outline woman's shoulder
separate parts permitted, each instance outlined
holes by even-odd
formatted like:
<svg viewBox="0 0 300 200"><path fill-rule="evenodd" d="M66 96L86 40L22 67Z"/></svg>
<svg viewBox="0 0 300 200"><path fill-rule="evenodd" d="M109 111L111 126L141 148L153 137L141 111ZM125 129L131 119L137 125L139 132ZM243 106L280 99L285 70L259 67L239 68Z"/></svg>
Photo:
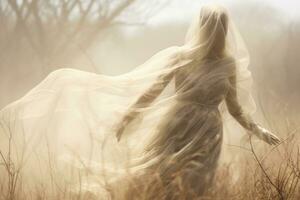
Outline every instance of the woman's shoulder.
<svg viewBox="0 0 300 200"><path fill-rule="evenodd" d="M223 59L226 64L230 64L235 65L235 58L233 56L229 55L225 55L223 58Z"/></svg>
<svg viewBox="0 0 300 200"><path fill-rule="evenodd" d="M104 75L97 74L93 72L90 72L72 68L59 68L61 69L57 69L49 73L45 78L43 82L55 81L55 83L59 83L68 82L68 83L77 81L86 82L97 79L104 79Z"/></svg>
<svg viewBox="0 0 300 200"><path fill-rule="evenodd" d="M49 76L55 76L64 74L75 73L81 72L83 71L71 68L60 68L58 69L57 69L53 71L52 70L49 74Z"/></svg>
<svg viewBox="0 0 300 200"><path fill-rule="evenodd" d="M73 68L61 68L57 69L49 73L47 77L49 78L50 77L56 77L56 78L60 77L73 76L77 76L92 75L97 74L90 72L81 70Z"/></svg>
<svg viewBox="0 0 300 200"><path fill-rule="evenodd" d="M222 60L224 67L225 65L227 69L228 68L229 71L231 72L236 70L236 61L234 57L230 55L226 55Z"/></svg>

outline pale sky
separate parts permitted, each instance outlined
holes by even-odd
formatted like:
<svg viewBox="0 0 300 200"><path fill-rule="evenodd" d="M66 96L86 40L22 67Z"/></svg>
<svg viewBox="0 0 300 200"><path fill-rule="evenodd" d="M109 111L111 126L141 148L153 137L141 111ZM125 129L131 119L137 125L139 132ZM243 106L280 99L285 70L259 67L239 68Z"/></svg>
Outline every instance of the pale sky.
<svg viewBox="0 0 300 200"><path fill-rule="evenodd" d="M119 70L123 72L140 64L156 52L161 49L170 45L179 44L184 40L184 36L189 25L193 17L199 10L202 3L213 2L212 0L206 0L202 1L198 0L173 0L159 12L149 19L146 26L136 27L132 26L125 28L123 34L105 42L106 44L101 47L96 46L89 51L90 57L97 66L101 66L101 73L116 74ZM260 42L260 38L268 37L272 42L277 40L285 29L289 28L290 24L300 20L300 14L296 11L300 10L300 1L294 0L285 1L281 0L245 0L241 1L233 0L214 0L223 5L228 9L233 20L246 40L255 45ZM113 49L114 55L108 54L105 52L112 52ZM168 34L167 28L171 28Z"/></svg>
<svg viewBox="0 0 300 200"><path fill-rule="evenodd" d="M210 2L216 2L222 4L230 9L235 5L240 7L240 9L245 9L245 7L251 4L258 7L263 6L271 6L279 10L288 15L300 15L300 1L298 0L245 0L241 1L233 0L187 0L183 1L178 0L174 0L169 2L171 3L166 7L159 13L150 20L150 24L155 25L162 23L168 23L178 21L186 21L190 19L199 9L202 4ZM244 8L243 6L244 3Z"/></svg>

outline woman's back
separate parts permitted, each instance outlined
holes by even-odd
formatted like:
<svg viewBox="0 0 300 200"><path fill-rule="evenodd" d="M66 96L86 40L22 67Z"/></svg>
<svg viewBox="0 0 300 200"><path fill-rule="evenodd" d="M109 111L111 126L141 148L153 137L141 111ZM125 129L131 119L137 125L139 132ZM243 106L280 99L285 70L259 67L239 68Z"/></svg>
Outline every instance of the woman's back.
<svg viewBox="0 0 300 200"><path fill-rule="evenodd" d="M228 57L223 58L206 60L201 61L195 60L188 66L181 70L177 70L175 74L176 102L164 115L157 127L155 127L155 132L145 147L143 158L137 165L149 170L149 177L151 182L154 171L157 172L167 188L166 199L178 199L178 179L182 182L182 186L187 193L188 199L194 199L194 195L199 196L211 185L214 175L221 149L223 133L223 124L221 115L217 107L225 97L230 87L229 77L232 71L233 64L233 60Z"/></svg>
<svg viewBox="0 0 300 200"><path fill-rule="evenodd" d="M218 105L225 97L228 90L230 86L229 78L232 74L234 65L233 64L234 60L229 57L225 57L220 59L209 59L202 61L196 60L192 62L190 67L182 70L178 70L175 75L175 84L176 90L178 94L178 100L183 101L188 101L206 105Z"/></svg>

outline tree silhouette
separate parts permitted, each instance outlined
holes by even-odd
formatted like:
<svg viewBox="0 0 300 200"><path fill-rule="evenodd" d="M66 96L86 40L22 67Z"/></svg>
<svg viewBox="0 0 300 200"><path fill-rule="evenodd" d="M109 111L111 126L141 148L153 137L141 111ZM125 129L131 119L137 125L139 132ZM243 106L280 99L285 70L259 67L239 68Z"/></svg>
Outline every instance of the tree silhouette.
<svg viewBox="0 0 300 200"><path fill-rule="evenodd" d="M152 0L147 3L156 4L150 8L139 10L143 2L136 0L114 0L110 1L106 0L54 0L50 1L36 0L5 0L0 2L0 17L1 31L0 40L2 40L0 48L2 52L14 44L20 45L24 42L28 44L41 59L42 61L48 58L52 58L57 56L63 52L67 51L69 45L74 41L79 42L84 49L88 48L99 34L105 29L112 26L121 25L138 25L143 24L148 17L158 11L162 4ZM134 15L133 19L129 19L129 15Z"/></svg>

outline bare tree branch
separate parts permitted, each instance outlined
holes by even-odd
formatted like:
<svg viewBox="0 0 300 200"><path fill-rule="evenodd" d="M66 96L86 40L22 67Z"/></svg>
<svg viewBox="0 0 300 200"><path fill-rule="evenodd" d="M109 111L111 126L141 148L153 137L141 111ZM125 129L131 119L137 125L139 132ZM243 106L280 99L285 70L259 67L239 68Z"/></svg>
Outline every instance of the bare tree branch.
<svg viewBox="0 0 300 200"><path fill-rule="evenodd" d="M109 0L59 0L55 1L33 0L5 0L0 2L0 24L8 24L1 27L6 30L0 32L1 47L2 53L8 49L15 52L14 48L20 50L20 45L24 46L24 49L33 51L43 66L48 66L54 60L65 59L69 56L74 56L74 44L77 46L81 53L91 46L91 45L105 29L114 26L139 26L145 23L146 14L153 13L161 8L159 5L163 3L157 3L157 0L151 0L147 2L136 0L118 0L113 1ZM155 6L141 6L145 4L152 5L151 2L155 2ZM5 56L3 53L1 56Z"/></svg>

